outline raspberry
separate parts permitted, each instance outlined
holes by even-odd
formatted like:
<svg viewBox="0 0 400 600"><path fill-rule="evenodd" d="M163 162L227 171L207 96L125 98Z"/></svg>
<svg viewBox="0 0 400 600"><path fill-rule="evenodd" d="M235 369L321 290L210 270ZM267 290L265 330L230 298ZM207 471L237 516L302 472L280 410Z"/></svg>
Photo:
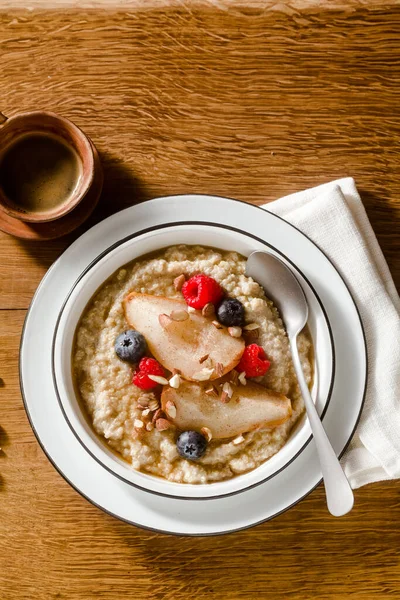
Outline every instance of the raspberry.
<svg viewBox="0 0 400 600"><path fill-rule="evenodd" d="M204 274L200 274L190 278L182 287L182 293L188 305L193 308L197 309L201 309L208 303L217 304L223 295L223 291L218 282L214 279Z"/></svg>
<svg viewBox="0 0 400 600"><path fill-rule="evenodd" d="M265 375L271 364L266 355L264 349L256 344L251 344L246 347L239 363L236 368L240 373L244 371L247 377L256 377Z"/></svg>
<svg viewBox="0 0 400 600"><path fill-rule="evenodd" d="M142 358L139 364L138 368L135 372L132 379L132 383L141 389L145 390L155 388L158 384L150 379L147 375L155 375L164 377L165 373L163 368L158 362L158 361L152 358Z"/></svg>

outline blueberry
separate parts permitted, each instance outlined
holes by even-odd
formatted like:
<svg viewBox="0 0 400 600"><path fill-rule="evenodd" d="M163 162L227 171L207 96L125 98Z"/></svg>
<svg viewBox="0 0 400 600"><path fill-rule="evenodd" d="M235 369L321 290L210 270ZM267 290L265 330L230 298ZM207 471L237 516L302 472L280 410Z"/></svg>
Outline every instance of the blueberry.
<svg viewBox="0 0 400 600"><path fill-rule="evenodd" d="M220 303L217 309L217 318L220 323L228 327L233 326L243 326L245 321L244 308L241 302L237 299L227 298Z"/></svg>
<svg viewBox="0 0 400 600"><path fill-rule="evenodd" d="M201 434L195 431L185 431L179 435L176 443L179 454L184 458L190 460L196 460L202 457L206 450L207 445L207 441L205 437Z"/></svg>
<svg viewBox="0 0 400 600"><path fill-rule="evenodd" d="M133 363L138 362L144 356L147 351L147 345L144 336L140 333L134 330L127 330L118 336L115 343L115 351L117 355L121 360Z"/></svg>

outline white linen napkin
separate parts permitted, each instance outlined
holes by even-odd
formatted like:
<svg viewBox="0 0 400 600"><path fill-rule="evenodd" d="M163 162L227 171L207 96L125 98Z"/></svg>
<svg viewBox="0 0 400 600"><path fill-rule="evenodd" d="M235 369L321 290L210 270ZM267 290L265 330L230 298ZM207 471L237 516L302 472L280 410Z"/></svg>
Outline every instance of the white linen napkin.
<svg viewBox="0 0 400 600"><path fill-rule="evenodd" d="M365 404L359 424L350 445L341 462L352 487L357 488L372 482L400 478L400 300L386 262L367 216L353 179L347 178L287 196L264 206L267 210L280 216L300 229L328 255L347 283L358 306L365 330L369 363L368 383Z"/></svg>

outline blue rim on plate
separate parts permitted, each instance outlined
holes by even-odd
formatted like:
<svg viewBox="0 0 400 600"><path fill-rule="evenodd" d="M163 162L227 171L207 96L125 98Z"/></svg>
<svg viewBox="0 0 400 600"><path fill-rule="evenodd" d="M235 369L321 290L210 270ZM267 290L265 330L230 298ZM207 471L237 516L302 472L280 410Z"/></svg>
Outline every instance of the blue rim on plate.
<svg viewBox="0 0 400 600"><path fill-rule="evenodd" d="M29 409L24 389L23 374L22 353L26 332L27 322L35 300L38 294L49 275L56 266L61 257L59 257L51 267L43 278L36 291L31 302L25 318L21 337L20 352L20 362L19 367L21 392L24 405L27 416L33 431L43 451L53 466L60 474L78 493L92 504L108 514L120 520L153 532L166 533L165 531L147 526L128 519L117 514L100 505L80 490L65 474L58 466L52 458L42 442L33 422ZM331 261L324 251L319 248L318 245L296 227L279 216L269 213L273 217L284 222L290 227L298 232L323 254L325 258L332 266L342 281L351 299L358 317L363 340L365 365L365 373L362 396L358 413L352 430L344 446L339 454L339 458L343 455L346 450L357 427L361 415L365 400L367 383L368 361L365 333L359 310L350 290L346 282ZM209 533L187 533L168 531L168 534L180 536L184 535L193 536L223 535L228 533L232 533L246 529L265 522L281 514L295 505L307 496L322 482L321 478L315 485L304 494L282 510L276 512L268 517L241 527ZM241 203L263 212L269 212L262 208L239 200L227 198L222 199L237 203ZM123 243L124 239L107 249L105 253L110 251L113 247ZM101 253L95 260L96 262L105 254ZM195 224L201 224L202 220L192 221ZM259 239L251 234L241 231L247 235ZM259 240L264 244L270 246L265 240ZM306 444L306 446L313 437L311 436ZM324 414L327 408L328 402L324 409ZM172 199L180 196L171 196ZM190 195L196 197L195 193ZM310 284L311 289L316 292ZM182 221L177 224L184 224ZM304 445L300 452L304 450ZM209 221L205 224L211 224ZM153 229L158 229L158 226Z"/></svg>

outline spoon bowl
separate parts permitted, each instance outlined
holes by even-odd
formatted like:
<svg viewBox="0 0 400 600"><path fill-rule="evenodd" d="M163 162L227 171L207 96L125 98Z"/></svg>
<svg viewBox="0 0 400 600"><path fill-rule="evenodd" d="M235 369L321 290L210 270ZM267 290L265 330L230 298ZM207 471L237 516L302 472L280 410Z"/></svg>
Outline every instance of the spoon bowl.
<svg viewBox="0 0 400 600"><path fill-rule="evenodd" d="M281 259L273 255L263 251L255 251L249 256L246 266L246 275L255 278L263 287L268 293L268 297L272 300L279 311L289 337L296 335L305 327L308 319L308 306L305 295L301 286L294 274Z"/></svg>

